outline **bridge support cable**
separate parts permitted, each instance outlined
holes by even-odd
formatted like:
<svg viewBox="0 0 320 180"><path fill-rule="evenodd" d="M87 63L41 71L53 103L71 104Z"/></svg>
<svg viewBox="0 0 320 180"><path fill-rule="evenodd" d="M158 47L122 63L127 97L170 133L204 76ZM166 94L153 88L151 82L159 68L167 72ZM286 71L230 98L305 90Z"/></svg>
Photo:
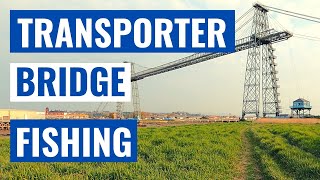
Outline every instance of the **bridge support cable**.
<svg viewBox="0 0 320 180"><path fill-rule="evenodd" d="M103 106L103 102L100 102L98 108L97 107L96 112L99 112L101 107Z"/></svg>
<svg viewBox="0 0 320 180"><path fill-rule="evenodd" d="M281 14L289 16L296 18L297 18L313 22L320 23L320 18L318 17L307 15L301 13L297 13L292 11L285 10L278 8L273 7L265 5L259 5L262 6L270 11L271 11Z"/></svg>

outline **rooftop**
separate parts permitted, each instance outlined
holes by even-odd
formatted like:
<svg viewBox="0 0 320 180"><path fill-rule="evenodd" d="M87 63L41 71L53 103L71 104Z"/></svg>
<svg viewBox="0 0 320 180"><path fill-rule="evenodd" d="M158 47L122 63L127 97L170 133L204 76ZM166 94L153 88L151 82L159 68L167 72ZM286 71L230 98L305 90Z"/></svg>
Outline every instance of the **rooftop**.
<svg viewBox="0 0 320 180"><path fill-rule="evenodd" d="M300 98L294 101L295 102L309 102L309 101L303 98Z"/></svg>

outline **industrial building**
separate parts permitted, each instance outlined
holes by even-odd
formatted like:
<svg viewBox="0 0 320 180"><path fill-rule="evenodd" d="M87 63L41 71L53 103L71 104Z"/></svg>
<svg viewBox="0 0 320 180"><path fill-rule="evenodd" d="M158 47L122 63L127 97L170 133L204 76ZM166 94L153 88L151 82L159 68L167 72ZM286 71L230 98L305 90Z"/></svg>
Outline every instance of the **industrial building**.
<svg viewBox="0 0 320 180"><path fill-rule="evenodd" d="M5 132L9 133L10 127L10 120L15 119L23 120L38 119L89 119L89 115L85 113L70 112L60 111L50 111L48 107L43 112L28 110L7 109L0 109L0 134L4 134L2 133Z"/></svg>
<svg viewBox="0 0 320 180"><path fill-rule="evenodd" d="M67 112L59 110L49 110L48 106L45 110L45 119L89 119L89 115L85 113L69 112Z"/></svg>
<svg viewBox="0 0 320 180"><path fill-rule="evenodd" d="M7 109L0 109L0 122L9 122L11 118L12 119L43 119L88 119L89 117L89 115L85 113L69 112L62 111L58 110L54 110L52 111L48 109L50 108L46 108L45 111L40 112L38 111L27 110Z"/></svg>
<svg viewBox="0 0 320 180"><path fill-rule="evenodd" d="M10 119L45 119L45 113L43 112L34 111L30 110L26 110L8 109L0 109L0 121L6 122L4 121L10 121Z"/></svg>
<svg viewBox="0 0 320 180"><path fill-rule="evenodd" d="M17 119L21 120L34 119L45 119L45 113L43 112L34 111L30 110L26 110L8 109L0 109L0 135L1 133L1 132L5 132L10 130L10 119Z"/></svg>

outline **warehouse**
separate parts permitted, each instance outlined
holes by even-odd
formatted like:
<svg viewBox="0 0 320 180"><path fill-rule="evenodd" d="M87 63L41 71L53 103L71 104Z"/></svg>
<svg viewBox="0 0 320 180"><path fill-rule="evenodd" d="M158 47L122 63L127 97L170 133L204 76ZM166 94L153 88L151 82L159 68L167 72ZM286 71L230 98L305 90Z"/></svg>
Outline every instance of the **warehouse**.
<svg viewBox="0 0 320 180"><path fill-rule="evenodd" d="M28 119L45 119L45 113L43 112L39 112L30 110L26 110L8 109L0 109L0 134L9 134L10 124L10 119L21 119L19 120Z"/></svg>
<svg viewBox="0 0 320 180"><path fill-rule="evenodd" d="M43 112L34 111L30 110L26 110L8 109L0 109L0 121L4 122L8 122L11 119L45 119L45 113Z"/></svg>

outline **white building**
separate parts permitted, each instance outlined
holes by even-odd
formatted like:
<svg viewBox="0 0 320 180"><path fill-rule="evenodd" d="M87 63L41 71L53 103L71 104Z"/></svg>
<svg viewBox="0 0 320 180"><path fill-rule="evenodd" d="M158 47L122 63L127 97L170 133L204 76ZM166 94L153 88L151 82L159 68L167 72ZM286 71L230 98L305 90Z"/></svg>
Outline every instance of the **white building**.
<svg viewBox="0 0 320 180"><path fill-rule="evenodd" d="M29 110L25 110L9 109L0 109L0 121L1 121L5 122L10 120L11 119L45 119L45 112L41 112Z"/></svg>

